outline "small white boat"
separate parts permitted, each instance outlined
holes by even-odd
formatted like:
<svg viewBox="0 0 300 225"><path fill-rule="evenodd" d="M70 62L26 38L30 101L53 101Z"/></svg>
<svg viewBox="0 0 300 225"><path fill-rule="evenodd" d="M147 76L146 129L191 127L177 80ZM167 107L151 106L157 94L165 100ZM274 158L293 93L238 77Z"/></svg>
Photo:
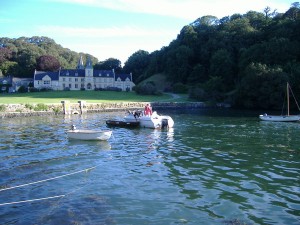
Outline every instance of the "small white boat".
<svg viewBox="0 0 300 225"><path fill-rule="evenodd" d="M84 140L93 140L104 141L108 140L111 136L112 135L112 131L110 130L92 130L78 129L73 125L71 129L72 130L67 131L68 137L69 139Z"/></svg>
<svg viewBox="0 0 300 225"><path fill-rule="evenodd" d="M132 113L130 113L124 117L124 121L128 122L132 122L139 121L140 123L140 127L146 128L161 129L167 128L171 128L174 126L174 122L172 118L170 116L164 115L158 115L156 111L154 111L151 116L147 116L143 115L137 116L136 114Z"/></svg>
<svg viewBox="0 0 300 225"><path fill-rule="evenodd" d="M298 103L295 97L289 84L290 83L287 83L286 90L287 110L287 114L285 115L269 115L265 113L266 114L260 115L259 114L259 118L264 121L281 122L295 122L300 121L300 115L290 115L290 111L289 106L290 106L289 97L289 93L291 92L293 96L299 111L300 111Z"/></svg>

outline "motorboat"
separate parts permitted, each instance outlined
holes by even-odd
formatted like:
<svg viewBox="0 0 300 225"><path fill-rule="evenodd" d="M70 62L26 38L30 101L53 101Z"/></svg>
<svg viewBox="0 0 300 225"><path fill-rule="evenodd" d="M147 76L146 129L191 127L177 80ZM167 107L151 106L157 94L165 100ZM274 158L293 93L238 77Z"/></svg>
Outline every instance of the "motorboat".
<svg viewBox="0 0 300 225"><path fill-rule="evenodd" d="M71 129L67 131L67 134L69 139L84 140L93 140L104 141L108 140L111 136L112 135L112 131L110 130L95 130L81 129L77 129L73 124Z"/></svg>
<svg viewBox="0 0 300 225"><path fill-rule="evenodd" d="M166 115L160 115L155 111L149 116L150 115L145 115L141 112L139 113L133 112L135 113L129 113L124 117L124 121L129 122L139 121L139 126L143 128L163 129L167 128L171 128L174 126L174 122L172 118L170 116Z"/></svg>

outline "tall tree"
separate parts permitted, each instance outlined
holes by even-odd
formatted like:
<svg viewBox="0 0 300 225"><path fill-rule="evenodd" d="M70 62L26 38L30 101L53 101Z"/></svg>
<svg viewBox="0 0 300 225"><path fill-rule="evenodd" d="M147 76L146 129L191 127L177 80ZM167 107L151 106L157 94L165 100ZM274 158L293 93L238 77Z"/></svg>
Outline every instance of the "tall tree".
<svg viewBox="0 0 300 225"><path fill-rule="evenodd" d="M118 73L122 71L122 68L121 61L117 59L113 58L110 58L106 60L98 63L96 65L95 63L94 69L103 70L110 70L114 69L116 73L117 72Z"/></svg>
<svg viewBox="0 0 300 225"><path fill-rule="evenodd" d="M48 55L42 55L44 56L40 56L37 60L37 69L43 71L55 71L59 70L60 66L61 66L59 62L55 57Z"/></svg>
<svg viewBox="0 0 300 225"><path fill-rule="evenodd" d="M142 77L142 76L146 69L150 61L149 54L149 52L143 50L139 50L131 55L125 63L123 70L127 73L132 73L133 75L133 81L136 83L140 82L141 80L138 78Z"/></svg>

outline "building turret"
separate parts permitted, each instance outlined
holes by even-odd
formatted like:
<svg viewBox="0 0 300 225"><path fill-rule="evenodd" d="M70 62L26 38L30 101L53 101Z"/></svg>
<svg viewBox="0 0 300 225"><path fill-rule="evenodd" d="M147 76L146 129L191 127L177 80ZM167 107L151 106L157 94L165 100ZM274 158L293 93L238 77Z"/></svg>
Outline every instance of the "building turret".
<svg viewBox="0 0 300 225"><path fill-rule="evenodd" d="M78 63L76 69L84 69L83 58L82 60L82 55L80 55L80 60L79 58Z"/></svg>
<svg viewBox="0 0 300 225"><path fill-rule="evenodd" d="M86 63L85 72L85 86L86 90L93 90L95 86L95 84L93 74L93 69L92 62L89 56Z"/></svg>
<svg viewBox="0 0 300 225"><path fill-rule="evenodd" d="M86 63L86 69L93 69L92 62L89 56Z"/></svg>

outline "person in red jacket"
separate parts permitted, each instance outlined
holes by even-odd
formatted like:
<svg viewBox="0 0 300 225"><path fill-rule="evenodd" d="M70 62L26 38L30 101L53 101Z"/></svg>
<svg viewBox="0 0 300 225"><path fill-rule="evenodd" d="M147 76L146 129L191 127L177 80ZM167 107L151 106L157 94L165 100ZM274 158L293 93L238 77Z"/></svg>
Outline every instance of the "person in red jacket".
<svg viewBox="0 0 300 225"><path fill-rule="evenodd" d="M151 116L152 114L152 109L150 104L147 104L144 109L144 115L147 116Z"/></svg>

